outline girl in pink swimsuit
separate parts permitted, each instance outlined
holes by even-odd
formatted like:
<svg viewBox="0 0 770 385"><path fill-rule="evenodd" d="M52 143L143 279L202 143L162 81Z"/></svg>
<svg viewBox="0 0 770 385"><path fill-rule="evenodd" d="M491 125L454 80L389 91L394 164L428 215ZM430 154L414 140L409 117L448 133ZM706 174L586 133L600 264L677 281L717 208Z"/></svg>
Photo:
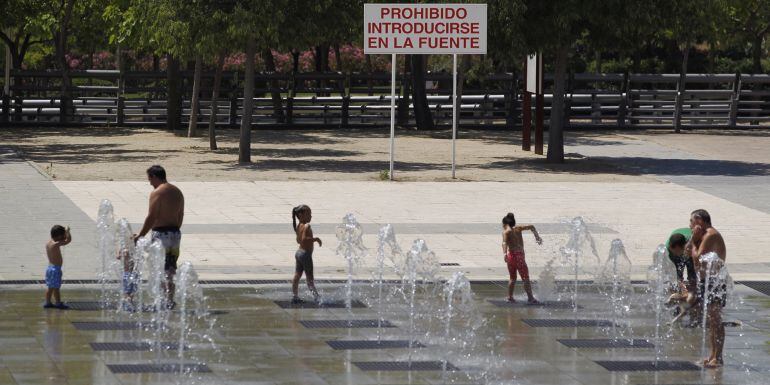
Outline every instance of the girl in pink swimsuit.
<svg viewBox="0 0 770 385"><path fill-rule="evenodd" d="M521 276L528 299L528 303L533 304L539 303L534 297L532 293L530 280L523 247L523 243L522 232L526 230L532 231L538 244L542 244L542 240L534 226L530 225L520 226L516 226L515 218L513 213L509 213L502 219L503 229L503 242L502 244L505 262L506 262L509 274L508 297L508 302L515 302L513 295L516 279L517 272Z"/></svg>

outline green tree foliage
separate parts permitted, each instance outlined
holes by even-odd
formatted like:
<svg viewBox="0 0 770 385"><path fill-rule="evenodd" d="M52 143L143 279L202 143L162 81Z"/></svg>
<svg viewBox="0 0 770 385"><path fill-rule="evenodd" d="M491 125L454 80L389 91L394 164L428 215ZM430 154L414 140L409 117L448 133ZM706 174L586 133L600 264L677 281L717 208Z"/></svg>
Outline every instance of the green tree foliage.
<svg viewBox="0 0 770 385"><path fill-rule="evenodd" d="M752 73L762 73L762 57L766 52L763 47L766 37L770 31L770 1L766 0L745 0L737 1L723 0L718 3L722 8L725 23L723 31L724 35L724 40L740 48L750 44L752 67Z"/></svg>

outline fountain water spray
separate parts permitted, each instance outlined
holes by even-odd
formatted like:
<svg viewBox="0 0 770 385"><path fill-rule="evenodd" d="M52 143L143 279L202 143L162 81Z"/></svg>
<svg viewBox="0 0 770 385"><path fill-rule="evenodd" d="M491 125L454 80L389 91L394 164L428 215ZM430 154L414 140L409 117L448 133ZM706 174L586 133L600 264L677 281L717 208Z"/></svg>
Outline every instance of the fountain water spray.
<svg viewBox="0 0 770 385"><path fill-rule="evenodd" d="M577 314L578 305L577 300L580 266L580 262L583 257L594 257L587 262L582 262L587 265L594 261L597 267L600 263L600 259L596 248L594 239L588 231L587 227L582 217L575 217L569 223L571 230L569 239L566 245L560 249L562 256L562 261L565 265L571 262L574 266L574 289L572 299L573 313ZM588 254L585 252L587 247Z"/></svg>
<svg viewBox="0 0 770 385"><path fill-rule="evenodd" d="M655 365L663 359L663 341L661 333L663 310L663 304L669 287L671 287L673 279L670 269L666 269L668 256L666 245L660 244L656 249L653 255L653 263L648 269L647 277L648 285L648 291L654 294L653 298L655 313L655 329L654 333L655 349Z"/></svg>
<svg viewBox="0 0 770 385"><path fill-rule="evenodd" d="M120 295L119 306L117 307L118 311L125 310L134 311L137 297L140 305L142 303L141 276L144 260L143 253L137 253L135 245L132 238L133 233L130 225L125 218L121 218L116 224L117 228L117 252L122 264L123 277L126 284L131 286L135 289L134 296L134 301L127 302L125 296Z"/></svg>
<svg viewBox="0 0 770 385"><path fill-rule="evenodd" d="M455 297L457 296L460 300L459 306L461 311L467 311L469 307L473 307L473 297L470 282L462 272L455 272L450 279L448 279L444 285L444 292L446 300L444 337L445 353L442 366L442 378L445 385L446 379L447 365L451 350L452 333L451 328L454 308Z"/></svg>
<svg viewBox="0 0 770 385"><path fill-rule="evenodd" d="M353 214L349 213L343 219L343 223L337 226L336 230L336 234L339 244L336 250L337 255L342 255L346 260L348 264L348 276L346 284L346 305L347 309L352 309L352 298L353 274L354 266L359 263L366 253L366 249L362 242L363 230Z"/></svg>
<svg viewBox="0 0 770 385"><path fill-rule="evenodd" d="M550 300L556 290L556 276L554 272L554 265L555 259L551 258L546 264L539 274L538 277L537 286L538 298L540 298L540 301L546 301Z"/></svg>
<svg viewBox="0 0 770 385"><path fill-rule="evenodd" d="M142 238L137 243L137 249L144 253L147 264L147 279L148 293L152 301L151 305L148 308L152 315L152 320L151 324L153 338L152 343L153 349L156 354L156 361L160 362L161 358L161 354L164 349L163 342L169 318L170 311L164 305L166 295L166 291L164 287L165 279L165 249L160 241L156 240L151 243L147 238Z"/></svg>
<svg viewBox="0 0 770 385"><path fill-rule="evenodd" d="M402 279L409 285L409 295L408 299L409 305L409 362L411 366L412 354L412 348L414 340L415 326L415 298L418 276L425 282L433 282L436 274L441 267L437 260L434 253L428 248L425 241L421 239L418 239L413 242L411 249L406 253L404 268L404 275Z"/></svg>
<svg viewBox="0 0 770 385"><path fill-rule="evenodd" d="M102 307L106 308L110 301L110 294L107 286L110 280L110 275L111 268L115 263L116 250L115 246L115 235L113 207L109 200L105 199L100 202L97 218L97 244L101 261L101 270L99 274L100 288L100 302Z"/></svg>
<svg viewBox="0 0 770 385"><path fill-rule="evenodd" d="M375 278L377 283L377 291L378 295L377 304L378 319L377 338L380 342L382 334L383 308L382 302L383 296L383 276L386 258L390 260L394 266L397 266L396 258L403 254L397 242L395 234L392 225L388 224L380 229L378 236L378 245L376 257L376 274Z"/></svg>
<svg viewBox="0 0 770 385"><path fill-rule="evenodd" d="M179 324L178 357L180 374L184 374L185 354L185 347L192 330L191 323L191 319L202 316L205 313L202 288L199 285L197 273L190 262L184 262L179 270L179 277L177 283L180 303Z"/></svg>
<svg viewBox="0 0 770 385"><path fill-rule="evenodd" d="M597 277L597 283L601 293L609 298L610 310L612 315L611 338L616 341L619 337L619 332L617 326L617 322L621 319L625 318L630 312L630 297L633 291L631 284L631 272L632 264L626 253L624 245L620 239L614 239L611 244L609 255Z"/></svg>

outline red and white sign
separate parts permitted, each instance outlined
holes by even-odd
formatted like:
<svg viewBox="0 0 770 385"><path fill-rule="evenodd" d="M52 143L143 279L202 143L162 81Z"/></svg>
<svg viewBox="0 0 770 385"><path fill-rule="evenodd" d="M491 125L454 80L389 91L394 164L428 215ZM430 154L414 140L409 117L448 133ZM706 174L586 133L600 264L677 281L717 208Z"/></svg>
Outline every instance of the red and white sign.
<svg viewBox="0 0 770 385"><path fill-rule="evenodd" d="M487 38L487 4L364 4L364 50L366 54L384 54L388 53L407 54L486 54Z"/></svg>

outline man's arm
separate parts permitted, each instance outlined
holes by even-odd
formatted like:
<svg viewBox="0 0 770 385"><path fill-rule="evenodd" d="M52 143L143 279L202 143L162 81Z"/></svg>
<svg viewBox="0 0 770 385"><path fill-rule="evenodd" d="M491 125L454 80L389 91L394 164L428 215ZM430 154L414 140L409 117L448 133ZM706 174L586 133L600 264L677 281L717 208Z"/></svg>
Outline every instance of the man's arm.
<svg viewBox="0 0 770 385"><path fill-rule="evenodd" d="M151 229L156 217L159 206L159 200L157 195L154 190L150 195L148 214L145 220L141 231L137 234L136 238L142 237L148 233Z"/></svg>

